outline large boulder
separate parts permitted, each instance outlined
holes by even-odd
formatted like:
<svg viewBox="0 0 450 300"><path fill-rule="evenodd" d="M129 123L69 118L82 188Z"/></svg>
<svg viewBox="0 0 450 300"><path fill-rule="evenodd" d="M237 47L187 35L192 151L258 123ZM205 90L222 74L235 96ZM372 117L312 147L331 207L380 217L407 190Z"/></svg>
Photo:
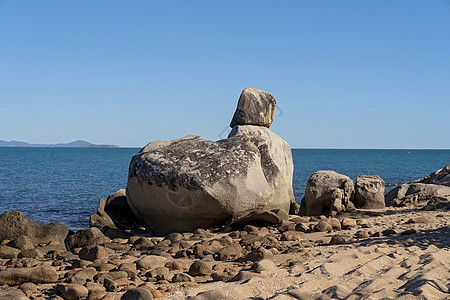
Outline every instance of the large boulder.
<svg viewBox="0 0 450 300"><path fill-rule="evenodd" d="M276 102L274 96L271 94L262 90L254 88L246 88L241 93L237 107L229 127L233 128L238 125L252 125L263 126L269 128L273 120L276 109Z"/></svg>
<svg viewBox="0 0 450 300"><path fill-rule="evenodd" d="M450 188L450 165L447 165L447 166L432 173L430 175L420 179L415 180L409 183L417 183L432 184L449 186Z"/></svg>
<svg viewBox="0 0 450 300"><path fill-rule="evenodd" d="M104 227L116 228L125 230L133 228L133 226L139 223L139 219L135 216L131 208L129 207L126 195L126 189L121 189L116 192L108 196L107 200L100 199L98 208L97 209L97 213L90 216L90 226L101 228Z"/></svg>
<svg viewBox="0 0 450 300"><path fill-rule="evenodd" d="M355 183L355 204L356 208L375 209L385 208L385 196L384 198L385 183L379 176L375 175L361 175L356 178Z"/></svg>
<svg viewBox="0 0 450 300"><path fill-rule="evenodd" d="M53 242L58 242L63 245L65 239L68 234L68 228L64 225L59 223L41 224L34 222L29 219L19 211L8 211L0 215L0 241L5 240L14 240L23 235L28 237L32 243L37 244Z"/></svg>
<svg viewBox="0 0 450 300"><path fill-rule="evenodd" d="M246 102L236 111L242 111L242 115L253 116L259 108L258 117L267 115L266 127L240 124L246 122L232 122L235 126L228 138L216 142L202 139L197 136L189 136L176 140L151 142L132 158L129 170L127 193L128 202L135 214L143 220L154 233L161 234L190 231L200 228L209 228L242 221L257 220L278 222L288 214L290 206L294 201L292 186L293 167L291 150L286 142L267 128L274 117L269 114L275 111L274 97L263 91L252 89L244 90L239 102ZM273 98L273 107L269 110L267 102ZM246 97L246 92L261 96Z"/></svg>
<svg viewBox="0 0 450 300"><path fill-rule="evenodd" d="M301 204L301 213L307 215L316 215L329 214L333 211L339 212L353 209L355 208L353 203L354 197L354 185L352 180L348 176L340 174L334 171L326 170L318 170L309 179L306 186L305 195Z"/></svg>
<svg viewBox="0 0 450 300"><path fill-rule="evenodd" d="M430 201L433 197L446 197L450 196L450 187L443 185L430 184L420 183L409 183L407 184L403 184L395 188L385 195L385 200L386 206L394 206L398 207L407 206L413 207L418 205L422 202Z"/></svg>

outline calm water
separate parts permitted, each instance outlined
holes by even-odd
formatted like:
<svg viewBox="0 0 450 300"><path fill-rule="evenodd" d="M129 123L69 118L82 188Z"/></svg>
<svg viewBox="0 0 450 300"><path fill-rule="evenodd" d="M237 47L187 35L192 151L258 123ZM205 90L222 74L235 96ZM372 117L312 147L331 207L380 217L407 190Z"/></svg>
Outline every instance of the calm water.
<svg viewBox="0 0 450 300"><path fill-rule="evenodd" d="M126 186L129 161L140 149L120 148L0 148L0 213L9 210L20 210L32 220L43 223L58 221L67 225L74 230L87 227L89 218L96 210L99 198L105 198L110 194ZM308 178L317 170L334 170L355 179L358 175L378 175L385 180L387 185L391 186L423 177L436 170L450 164L450 150L341 150L293 149L294 167L294 191L297 202L302 199Z"/></svg>

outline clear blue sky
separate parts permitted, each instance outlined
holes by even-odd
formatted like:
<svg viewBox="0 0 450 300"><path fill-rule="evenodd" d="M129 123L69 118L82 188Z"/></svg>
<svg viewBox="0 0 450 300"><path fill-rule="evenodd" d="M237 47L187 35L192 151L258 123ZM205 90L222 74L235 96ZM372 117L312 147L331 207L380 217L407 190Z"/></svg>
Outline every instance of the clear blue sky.
<svg viewBox="0 0 450 300"><path fill-rule="evenodd" d="M233 114L241 91L248 86L263 89L274 95L282 112L277 115L271 129L297 148L450 148L449 118L450 114L450 1L441 0L313 1L168 1L92 1L0 0L0 139L25 141L35 143L53 143L84 139L94 143L141 147L150 141L173 139L192 133L214 141L223 137Z"/></svg>

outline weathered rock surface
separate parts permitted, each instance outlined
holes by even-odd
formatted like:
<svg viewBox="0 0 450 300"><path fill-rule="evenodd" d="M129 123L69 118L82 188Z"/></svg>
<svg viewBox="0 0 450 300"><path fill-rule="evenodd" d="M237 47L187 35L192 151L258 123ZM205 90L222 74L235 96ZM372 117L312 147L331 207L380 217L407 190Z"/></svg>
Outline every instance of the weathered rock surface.
<svg viewBox="0 0 450 300"><path fill-rule="evenodd" d="M142 219L154 233L163 234L174 232L192 231L197 228L208 228L241 221L259 220L278 223L282 218L287 218L291 203L295 202L292 187L293 166L291 150L285 141L265 127L248 125L238 125L246 122L237 122L228 138L215 142L202 139L196 136L189 136L176 140L151 142L132 158L129 171L127 194L128 203L136 215ZM261 97L254 100L245 96L245 105L237 110L246 112L249 105L249 116L255 114L255 109L259 109L258 114L264 115L271 111ZM250 107L250 101L261 101ZM267 95L262 90L260 95Z"/></svg>
<svg viewBox="0 0 450 300"><path fill-rule="evenodd" d="M127 291L121 298L121 300L149 300L154 299L152 294L148 289L139 287L138 288L134 288Z"/></svg>
<svg viewBox="0 0 450 300"><path fill-rule="evenodd" d="M435 196L427 203L425 207L423 207L423 210L428 211L449 211L450 209L450 196L446 197L437 197Z"/></svg>
<svg viewBox="0 0 450 300"><path fill-rule="evenodd" d="M336 211L339 212L354 209L354 205L352 201L354 200L354 185L352 180L347 176L328 170L321 170L314 173L308 180L305 192L305 196L301 204L300 213L308 215L317 215L328 214L332 211Z"/></svg>
<svg viewBox="0 0 450 300"><path fill-rule="evenodd" d="M12 290L4 291L0 291L0 300L27 300L29 299L21 290L17 289L10 289Z"/></svg>
<svg viewBox="0 0 450 300"><path fill-rule="evenodd" d="M101 228L107 226L111 228L116 228L125 230L127 229L131 229L134 225L139 223L140 221L135 215L130 207L129 207L126 196L126 189L121 189L116 192L108 196L107 200L100 199L96 214L91 215L89 223L90 223L90 226Z"/></svg>
<svg viewBox="0 0 450 300"><path fill-rule="evenodd" d="M403 184L395 188L385 195L386 206L397 206L395 207L408 206L415 207L422 201L428 201L435 197L450 197L450 187L443 185L430 184L418 183L412 183L410 184Z"/></svg>
<svg viewBox="0 0 450 300"><path fill-rule="evenodd" d="M361 175L356 178L355 183L355 204L356 208L373 209L380 209L385 207L385 201L384 197L385 183L379 176L375 175Z"/></svg>
<svg viewBox="0 0 450 300"><path fill-rule="evenodd" d="M7 269L3 271L0 271L0 284L17 285L28 282L35 283L52 283L58 281L58 275L55 269L49 266L36 266L38 267L26 268L17 268Z"/></svg>
<svg viewBox="0 0 450 300"><path fill-rule="evenodd" d="M14 240L23 235L27 236L32 242L36 244L53 242L56 241L64 245L64 240L68 233L68 228L60 223L42 224L34 222L29 219L19 211L8 211L0 215L0 241L7 239L8 240Z"/></svg>
<svg viewBox="0 0 450 300"><path fill-rule="evenodd" d="M417 183L432 184L449 186L450 188L450 165L447 165L447 166L430 174L430 175L420 179L415 180L409 183Z"/></svg>
<svg viewBox="0 0 450 300"><path fill-rule="evenodd" d="M241 93L238 104L230 125L231 129L237 125L255 125L259 126L270 127L274 117L276 109L276 102L274 96L271 94L256 88L246 88Z"/></svg>

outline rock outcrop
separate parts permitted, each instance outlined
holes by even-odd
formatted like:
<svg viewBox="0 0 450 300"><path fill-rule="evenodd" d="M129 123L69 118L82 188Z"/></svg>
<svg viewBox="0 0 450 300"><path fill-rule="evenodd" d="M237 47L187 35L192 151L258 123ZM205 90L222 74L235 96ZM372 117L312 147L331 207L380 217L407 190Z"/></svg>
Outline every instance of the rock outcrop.
<svg viewBox="0 0 450 300"><path fill-rule="evenodd" d="M19 211L8 211L0 215L0 241L5 240L14 240L23 235L28 237L32 243L39 244L44 243L57 242L63 245L65 239L68 234L68 229L65 225L58 223L44 224L40 224L32 221Z"/></svg>
<svg viewBox="0 0 450 300"><path fill-rule="evenodd" d="M430 200L434 197L450 197L450 187L443 185L430 184L420 183L411 183L409 184L403 184L395 188L385 195L385 200L386 206L392 206L399 207L406 206L413 207L417 206L421 202L425 202Z"/></svg>
<svg viewBox="0 0 450 300"><path fill-rule="evenodd" d="M334 211L339 212L353 209L355 208L353 203L355 190L353 182L349 177L329 170L321 170L315 172L309 179L306 186L305 195L302 201L300 210L301 214L310 215L327 215Z"/></svg>
<svg viewBox="0 0 450 300"><path fill-rule="evenodd" d="M356 178L355 183L355 208L376 209L385 208L385 196L384 198L385 183L379 176L375 175L361 175Z"/></svg>
<svg viewBox="0 0 450 300"><path fill-rule="evenodd" d="M202 139L197 136L188 136L176 140L151 142L132 158L129 170L127 193L128 202L135 214L143 220L154 233L161 234L178 231L179 232L192 231L197 228L208 228L241 221L246 219L279 222L281 216L286 216L294 199L292 187L293 165L291 151L287 143L268 129L272 121L276 106L275 99L269 93L256 89L247 89L242 92L232 123L233 128L228 138L216 142Z"/></svg>
<svg viewBox="0 0 450 300"><path fill-rule="evenodd" d="M450 165L447 165L447 166L432 173L430 175L420 179L415 180L409 183L417 183L432 184L449 186L450 188Z"/></svg>

